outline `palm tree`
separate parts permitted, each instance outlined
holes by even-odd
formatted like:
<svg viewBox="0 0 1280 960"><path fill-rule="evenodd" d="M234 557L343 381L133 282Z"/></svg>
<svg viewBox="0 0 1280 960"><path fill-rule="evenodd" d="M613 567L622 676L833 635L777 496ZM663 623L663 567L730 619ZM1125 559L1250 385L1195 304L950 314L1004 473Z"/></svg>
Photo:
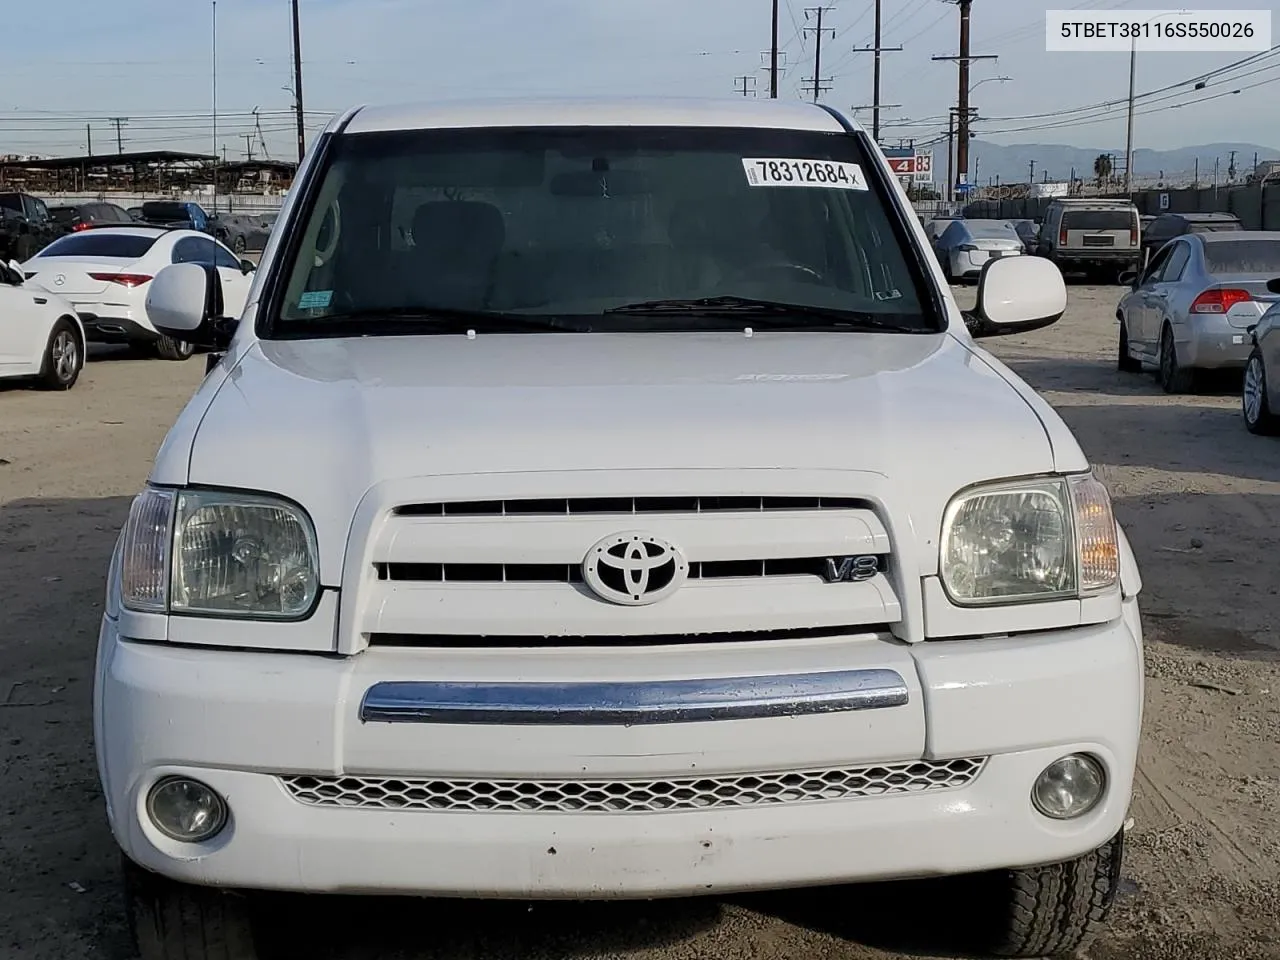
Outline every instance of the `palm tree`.
<svg viewBox="0 0 1280 960"><path fill-rule="evenodd" d="M1111 178L1113 171L1112 157L1108 154L1100 154L1094 161L1093 168L1096 180L1100 187Z"/></svg>

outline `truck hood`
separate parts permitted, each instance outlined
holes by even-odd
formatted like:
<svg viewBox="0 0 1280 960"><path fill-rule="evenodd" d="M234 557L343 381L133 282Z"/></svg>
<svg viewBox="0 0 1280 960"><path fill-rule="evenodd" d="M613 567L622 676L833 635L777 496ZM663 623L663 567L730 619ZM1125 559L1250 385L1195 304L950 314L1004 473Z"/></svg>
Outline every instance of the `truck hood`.
<svg viewBox="0 0 1280 960"><path fill-rule="evenodd" d="M277 493L304 505L317 524L323 582L337 585L352 515L371 485L387 480L545 471L764 470L855 471L877 476L893 494L895 517L918 530L922 546L934 542L945 504L956 491L975 482L1051 472L1056 468L1052 443L1063 428L995 363L950 334L650 334L437 336L253 342L211 397L191 443L186 482Z"/></svg>

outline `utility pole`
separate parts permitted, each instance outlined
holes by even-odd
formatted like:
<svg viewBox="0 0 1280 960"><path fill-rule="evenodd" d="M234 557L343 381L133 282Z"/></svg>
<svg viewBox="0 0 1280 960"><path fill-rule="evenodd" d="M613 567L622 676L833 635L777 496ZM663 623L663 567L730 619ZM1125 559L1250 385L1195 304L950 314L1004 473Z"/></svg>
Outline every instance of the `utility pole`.
<svg viewBox="0 0 1280 960"><path fill-rule="evenodd" d="M779 0L772 0L772 39L770 55L770 99L778 99L778 70L779 48Z"/></svg>
<svg viewBox="0 0 1280 960"><path fill-rule="evenodd" d="M216 158L218 147L217 114L217 0L212 0L212 140L215 159L212 175L212 213L217 214L218 174Z"/></svg>
<svg viewBox="0 0 1280 960"><path fill-rule="evenodd" d="M1233 149L1230 153L1230 157L1228 169L1228 181L1233 183L1236 179L1237 175L1237 170L1235 160L1237 151Z"/></svg>
<svg viewBox="0 0 1280 960"><path fill-rule="evenodd" d="M1030 170L1028 184L1034 184L1035 169L1037 162L1035 159L1030 159L1029 164Z"/></svg>
<svg viewBox="0 0 1280 960"><path fill-rule="evenodd" d="M855 47L853 53L874 52L873 95L873 140L878 143L880 139L880 120L882 106L888 106L881 103L881 70L882 52L899 52L903 50L903 46L887 47L882 46L882 0L875 0L874 46L866 47Z"/></svg>
<svg viewBox="0 0 1280 960"><path fill-rule="evenodd" d="M246 147L246 158L248 162L253 162L253 142L255 134L251 133L240 134L245 141Z"/></svg>
<svg viewBox="0 0 1280 960"><path fill-rule="evenodd" d="M86 123L87 149L87 155L91 157L93 156L91 124Z"/></svg>
<svg viewBox="0 0 1280 960"><path fill-rule="evenodd" d="M955 180L953 166L955 123L956 117L955 108L950 108L948 116L947 155L947 185L946 196L949 203L954 201L954 186Z"/></svg>
<svg viewBox="0 0 1280 960"><path fill-rule="evenodd" d="M121 130L122 126L128 122L128 118L111 118L110 122L114 124L116 128L117 138L118 154L123 156L122 134Z"/></svg>
<svg viewBox="0 0 1280 960"><path fill-rule="evenodd" d="M805 27L803 32L815 34L816 40L815 63L812 85L813 102L818 103L821 93L831 90L829 77L824 80L821 76L821 60L822 42L824 33L830 33L833 40L835 36L835 30L831 28L823 28L823 22L824 14L834 8L821 6L805 9L806 22L812 15L816 16L816 27Z"/></svg>
<svg viewBox="0 0 1280 960"><path fill-rule="evenodd" d="M300 32L299 0L292 0L292 15L295 105L296 114L298 162L301 166L305 153L305 133L302 76L302 66Z"/></svg>
<svg viewBox="0 0 1280 960"><path fill-rule="evenodd" d="M970 133L971 111L969 106L970 82L970 66L973 61L998 59L997 55L972 55L970 47L972 0L948 0L957 4L960 12L959 56L936 56L931 59L938 61L953 61L958 64L957 147L957 173L967 176Z"/></svg>
<svg viewBox="0 0 1280 960"><path fill-rule="evenodd" d="M745 97L754 96L755 92L755 77L748 75L745 75L735 78L735 90L740 93Z"/></svg>
<svg viewBox="0 0 1280 960"><path fill-rule="evenodd" d="M1132 195L1133 136L1133 127L1135 103L1136 75L1136 38L1132 41L1130 62L1127 122L1125 174L1125 190L1127 197Z"/></svg>

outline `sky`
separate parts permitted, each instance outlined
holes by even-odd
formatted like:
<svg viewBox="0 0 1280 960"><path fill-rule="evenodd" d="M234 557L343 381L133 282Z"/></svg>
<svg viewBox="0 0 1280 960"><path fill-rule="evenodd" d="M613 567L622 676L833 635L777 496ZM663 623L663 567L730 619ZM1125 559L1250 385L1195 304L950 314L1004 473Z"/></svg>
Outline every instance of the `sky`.
<svg viewBox="0 0 1280 960"><path fill-rule="evenodd" d="M445 98L566 94L734 96L738 76L767 97L770 0L300 0L304 97L310 136L333 113L353 104ZM231 159L263 154L289 159L293 152L290 0L217 0L201 0L47 0L17 3L6 14L6 51L0 62L0 154L78 155L92 137L95 153L116 149L117 126L124 149L216 149ZM984 120L974 125L975 136L1001 143L1053 143L1111 148L1124 141L1124 107L1070 114L1069 110L1127 96L1129 59L1125 53L1045 53L1045 9L1132 11L1180 6L1148 0L974 0L971 51L999 57L973 66L973 99ZM930 58L957 52L957 7L942 0L883 0L883 45L905 48L883 54L882 98L884 137L937 138L956 95L956 66ZM1134 145L1158 150L1226 140L1280 147L1280 55L1273 56L1213 101L1172 108L1192 93L1139 109ZM872 102L872 56L852 49L873 44L873 0L826 0L822 57L823 101L844 109ZM802 29L816 0L782 0L780 39L786 64L779 95L796 98L813 73L816 38ZM1138 94L1205 73L1245 54L1152 52L1138 56ZM1200 9L1270 9L1280 34L1280 4L1246 0L1201 0L1185 5ZM213 136L215 39L218 136Z"/></svg>

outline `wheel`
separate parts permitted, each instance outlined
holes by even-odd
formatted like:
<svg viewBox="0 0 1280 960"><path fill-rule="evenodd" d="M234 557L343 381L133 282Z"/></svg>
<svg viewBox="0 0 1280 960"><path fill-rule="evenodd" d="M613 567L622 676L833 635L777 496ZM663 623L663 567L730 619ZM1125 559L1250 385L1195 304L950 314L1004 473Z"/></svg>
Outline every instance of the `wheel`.
<svg viewBox="0 0 1280 960"><path fill-rule="evenodd" d="M1117 363L1117 369L1121 372L1141 372L1141 361L1133 358L1129 352L1126 323L1123 317L1118 314L1119 324L1119 337Z"/></svg>
<svg viewBox="0 0 1280 960"><path fill-rule="evenodd" d="M1167 325L1163 329L1160 345L1159 362L1157 375L1160 384L1166 393L1179 394L1191 392L1195 384L1195 370L1180 366L1171 328Z"/></svg>
<svg viewBox="0 0 1280 960"><path fill-rule="evenodd" d="M173 361L185 361L194 354L194 345L190 342L178 340L163 335L155 344L155 350L160 358Z"/></svg>
<svg viewBox="0 0 1280 960"><path fill-rule="evenodd" d="M141 960L257 960L259 955L255 943L248 902L243 895L219 889L185 885L146 871L122 856L127 917Z"/></svg>
<svg viewBox="0 0 1280 960"><path fill-rule="evenodd" d="M1073 861L1008 872L1002 879L1003 917L993 950L998 956L1028 958L1072 957L1099 932L1113 904L1120 880L1123 855L1123 832L1101 847Z"/></svg>
<svg viewBox="0 0 1280 960"><path fill-rule="evenodd" d="M61 318L54 326L44 354L39 380L44 388L52 390L67 390L75 385L83 367L84 355L77 332L72 322Z"/></svg>
<svg viewBox="0 0 1280 960"><path fill-rule="evenodd" d="M1271 411L1268 396L1268 391L1265 368L1261 352L1255 347L1247 362L1244 375L1242 394L1242 410L1247 429L1252 433L1260 435L1280 435L1280 416Z"/></svg>
<svg viewBox="0 0 1280 960"><path fill-rule="evenodd" d="M238 254L242 254L246 251L247 247L246 241L243 235L237 235L233 240L231 245L232 251Z"/></svg>

